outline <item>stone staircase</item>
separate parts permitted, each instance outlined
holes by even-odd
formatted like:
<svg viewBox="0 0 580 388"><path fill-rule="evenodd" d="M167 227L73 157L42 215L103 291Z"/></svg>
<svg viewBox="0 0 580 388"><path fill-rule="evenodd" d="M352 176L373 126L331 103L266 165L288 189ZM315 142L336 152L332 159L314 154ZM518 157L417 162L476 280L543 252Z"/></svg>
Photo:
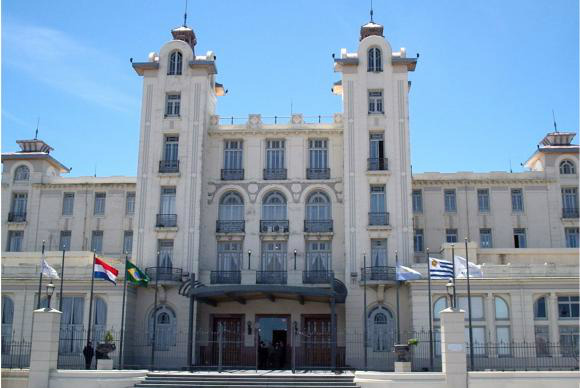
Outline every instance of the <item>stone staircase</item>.
<svg viewBox="0 0 580 388"><path fill-rule="evenodd" d="M235 372L209 373L195 372L191 373L185 372L159 372L149 373L145 380L135 385L135 387L146 388L217 388L225 387L232 388L353 388L359 388L354 382L354 375L350 373L335 374L326 372L301 372L294 374L287 372L277 372L265 371L261 373L241 371Z"/></svg>

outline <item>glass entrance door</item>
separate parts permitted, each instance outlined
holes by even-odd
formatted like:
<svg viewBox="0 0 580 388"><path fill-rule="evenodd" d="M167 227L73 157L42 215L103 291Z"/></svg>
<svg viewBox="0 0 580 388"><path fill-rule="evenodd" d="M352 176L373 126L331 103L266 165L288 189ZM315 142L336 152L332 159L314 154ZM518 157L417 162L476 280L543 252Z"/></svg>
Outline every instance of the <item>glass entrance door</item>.
<svg viewBox="0 0 580 388"><path fill-rule="evenodd" d="M290 363L290 330L289 326L290 316L262 316L257 318L258 328L258 369L284 369L289 367Z"/></svg>

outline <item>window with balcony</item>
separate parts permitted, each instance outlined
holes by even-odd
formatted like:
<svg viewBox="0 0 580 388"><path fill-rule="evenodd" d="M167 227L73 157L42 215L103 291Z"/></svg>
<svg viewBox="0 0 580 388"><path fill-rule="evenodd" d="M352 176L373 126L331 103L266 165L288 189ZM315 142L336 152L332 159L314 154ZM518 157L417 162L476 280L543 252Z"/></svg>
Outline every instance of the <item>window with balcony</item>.
<svg viewBox="0 0 580 388"><path fill-rule="evenodd" d="M30 171L28 167L23 165L17 167L14 174L14 182L21 182L28 181L30 176Z"/></svg>
<svg viewBox="0 0 580 388"><path fill-rule="evenodd" d="M136 197L135 192L127 192L126 195L126 206L125 211L126 215L134 215L135 211L135 199Z"/></svg>
<svg viewBox="0 0 580 388"><path fill-rule="evenodd" d="M576 319L580 317L579 302L579 296L558 296L558 315L559 319Z"/></svg>
<svg viewBox="0 0 580 388"><path fill-rule="evenodd" d="M224 167L221 172L221 180L244 180L243 159L243 142L240 140L226 140L224 143Z"/></svg>
<svg viewBox="0 0 580 388"><path fill-rule="evenodd" d="M579 228L565 228L566 246L568 248L578 248L579 246Z"/></svg>
<svg viewBox="0 0 580 388"><path fill-rule="evenodd" d="M308 241L306 245L306 270L303 276L303 282L312 284L329 283L333 279L331 261L332 256L331 251L331 241Z"/></svg>
<svg viewBox="0 0 580 388"><path fill-rule="evenodd" d="M71 231L61 231L60 233L59 246L59 250L62 251L69 251L71 248Z"/></svg>
<svg viewBox="0 0 580 388"><path fill-rule="evenodd" d="M576 174L576 167L574 163L569 160L565 160L561 162L559 166L559 170L561 175L569 175Z"/></svg>
<svg viewBox="0 0 580 388"><path fill-rule="evenodd" d="M424 240L423 229L415 229L414 232L414 238L413 243L415 252L423 252L424 250Z"/></svg>
<svg viewBox="0 0 580 388"><path fill-rule="evenodd" d="M422 191L423 190L413 190L412 193L412 205L413 213L421 213L423 212Z"/></svg>
<svg viewBox="0 0 580 388"><path fill-rule="evenodd" d="M176 202L176 188L173 186L169 187L161 187L160 204L160 210L157 217L156 227L177 227L177 217L175 204Z"/></svg>
<svg viewBox="0 0 580 388"><path fill-rule="evenodd" d="M62 215L65 216L71 216L73 215L75 194L73 193L64 193L63 196Z"/></svg>
<svg viewBox="0 0 580 388"><path fill-rule="evenodd" d="M388 162L385 156L384 133L375 133L370 135L369 140L369 147L370 145L369 154L368 165L367 167L368 171L384 171L388 170Z"/></svg>
<svg viewBox="0 0 580 388"><path fill-rule="evenodd" d="M511 189L512 212L523 212L524 210L524 206L523 193L522 189Z"/></svg>
<svg viewBox="0 0 580 388"><path fill-rule="evenodd" d="M369 225L388 225L388 214L386 211L386 199L385 186L376 186L372 185L370 189L370 206L369 221Z"/></svg>
<svg viewBox="0 0 580 388"><path fill-rule="evenodd" d="M578 193L578 189L575 187L567 187L561 189L562 196L563 212L563 218L579 218Z"/></svg>
<svg viewBox="0 0 580 388"><path fill-rule="evenodd" d="M387 239L372 239L371 242L371 267L386 267L388 263L387 243Z"/></svg>
<svg viewBox="0 0 580 388"><path fill-rule="evenodd" d="M166 95L166 101L165 116L168 117L179 117L180 115L180 107L181 97L180 93L170 93Z"/></svg>
<svg viewBox="0 0 580 388"><path fill-rule="evenodd" d="M25 222L27 213L27 193L13 193L11 206L11 210L9 213L8 222Z"/></svg>
<svg viewBox="0 0 580 388"><path fill-rule="evenodd" d="M157 271L161 279L161 274L164 273L163 269L169 270L173 268L173 258L174 240L170 239L159 239L158 241L159 263L159 267Z"/></svg>
<svg viewBox="0 0 580 388"><path fill-rule="evenodd" d="M7 249L5 249L9 252L21 252L22 250L23 236L23 231L8 231L8 238Z"/></svg>
<svg viewBox="0 0 580 388"><path fill-rule="evenodd" d="M182 73L182 53L178 51L174 51L170 54L168 64L168 70L167 74L170 75L181 75Z"/></svg>
<svg viewBox="0 0 580 388"><path fill-rule="evenodd" d="M367 71L370 72L381 72L383 71L382 62L382 56L381 51L379 48L373 47L368 50L368 66Z"/></svg>
<svg viewBox="0 0 580 388"><path fill-rule="evenodd" d="M281 140L266 140L266 167L264 170L264 180L285 180L287 177L287 170L285 167L285 140Z"/></svg>
<svg viewBox="0 0 580 388"><path fill-rule="evenodd" d="M316 191L309 196L307 200L306 209L305 232L332 232L333 228L330 200L326 194L320 191Z"/></svg>
<svg viewBox="0 0 580 388"><path fill-rule="evenodd" d="M458 233L457 229L446 229L446 242L449 243L457 243L458 239Z"/></svg>
<svg viewBox="0 0 580 388"><path fill-rule="evenodd" d="M445 212L451 213L457 211L456 200L456 190L454 189L447 189L445 190L444 191L444 206Z"/></svg>
<svg viewBox="0 0 580 388"><path fill-rule="evenodd" d="M239 233L245 231L244 210L244 204L243 200L239 194L235 192L227 192L222 197L220 201L218 219L216 231L219 233Z"/></svg>
<svg viewBox="0 0 580 388"><path fill-rule="evenodd" d="M91 251L98 253L102 253L103 247L103 231L92 231L91 242Z"/></svg>
<svg viewBox="0 0 580 388"><path fill-rule="evenodd" d="M492 232L490 228L483 228L481 229L480 230L480 247L483 248L493 248Z"/></svg>
<svg viewBox="0 0 580 388"><path fill-rule="evenodd" d="M479 189L478 191L477 189L478 203L478 208L480 213L488 213L490 210L490 202L489 189Z"/></svg>
<svg viewBox="0 0 580 388"><path fill-rule="evenodd" d="M330 171L328 163L328 140L322 139L317 139L315 140L309 140L309 167L307 170L307 179L330 179Z"/></svg>
<svg viewBox="0 0 580 388"><path fill-rule="evenodd" d="M526 232L525 228L514 228L513 230L514 248L525 248L527 247L527 243Z"/></svg>
<svg viewBox="0 0 580 388"><path fill-rule="evenodd" d="M383 102L383 90L368 90L368 114L380 114L384 113Z"/></svg>
<svg viewBox="0 0 580 388"><path fill-rule="evenodd" d="M261 257L260 270L257 274L257 284L286 284L287 280L287 242L263 241L261 248Z"/></svg>
<svg viewBox="0 0 580 388"><path fill-rule="evenodd" d="M289 228L288 226L287 213L287 205L286 198L279 192L275 191L266 195L263 201L262 208L262 217L260 229L262 233L274 232L275 233L287 233Z"/></svg>
<svg viewBox="0 0 580 388"><path fill-rule="evenodd" d="M123 251L124 253L129 255L132 253L133 239L133 231L129 230L130 231L124 231L123 238Z"/></svg>
<svg viewBox="0 0 580 388"><path fill-rule="evenodd" d="M95 193L94 202L94 215L101 216L105 214L106 198L106 193L102 192L97 192L99 193Z"/></svg>
<svg viewBox="0 0 580 388"><path fill-rule="evenodd" d="M214 284L239 284L241 281L242 255L242 243L237 241L235 242L222 242L218 243L217 271L212 271L211 278L211 282Z"/></svg>
<svg viewBox="0 0 580 388"><path fill-rule="evenodd" d="M163 155L163 159L160 161L159 170L160 173L175 173L179 172L179 136L173 135L164 135Z"/></svg>

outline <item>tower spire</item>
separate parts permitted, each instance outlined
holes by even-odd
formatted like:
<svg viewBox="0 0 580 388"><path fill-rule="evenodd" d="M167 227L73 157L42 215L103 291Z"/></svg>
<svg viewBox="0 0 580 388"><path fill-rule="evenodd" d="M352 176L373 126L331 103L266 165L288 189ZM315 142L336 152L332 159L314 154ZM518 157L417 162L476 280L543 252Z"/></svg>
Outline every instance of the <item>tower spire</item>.
<svg viewBox="0 0 580 388"><path fill-rule="evenodd" d="M184 21L183 26L186 27L187 25L187 10L188 0L185 0L185 6L184 17Z"/></svg>
<svg viewBox="0 0 580 388"><path fill-rule="evenodd" d="M373 23L374 23L373 16L373 1L371 0L370 3L370 22Z"/></svg>
<svg viewBox="0 0 580 388"><path fill-rule="evenodd" d="M555 132L558 132L557 125L555 117L554 109L552 109L553 119L553 123Z"/></svg>
<svg viewBox="0 0 580 388"><path fill-rule="evenodd" d="M38 138L39 122L40 118L38 116L37 120L37 124L35 132L35 136L34 139L36 140Z"/></svg>

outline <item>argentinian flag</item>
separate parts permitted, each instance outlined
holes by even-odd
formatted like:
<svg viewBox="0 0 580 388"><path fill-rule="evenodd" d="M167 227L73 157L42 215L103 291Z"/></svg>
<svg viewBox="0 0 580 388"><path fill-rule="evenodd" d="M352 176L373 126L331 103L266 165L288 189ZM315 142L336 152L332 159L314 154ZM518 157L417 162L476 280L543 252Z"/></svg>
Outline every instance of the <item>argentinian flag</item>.
<svg viewBox="0 0 580 388"><path fill-rule="evenodd" d="M408 267L403 266L399 264L396 268L396 279L400 281L415 280L421 279L422 277L421 273Z"/></svg>

